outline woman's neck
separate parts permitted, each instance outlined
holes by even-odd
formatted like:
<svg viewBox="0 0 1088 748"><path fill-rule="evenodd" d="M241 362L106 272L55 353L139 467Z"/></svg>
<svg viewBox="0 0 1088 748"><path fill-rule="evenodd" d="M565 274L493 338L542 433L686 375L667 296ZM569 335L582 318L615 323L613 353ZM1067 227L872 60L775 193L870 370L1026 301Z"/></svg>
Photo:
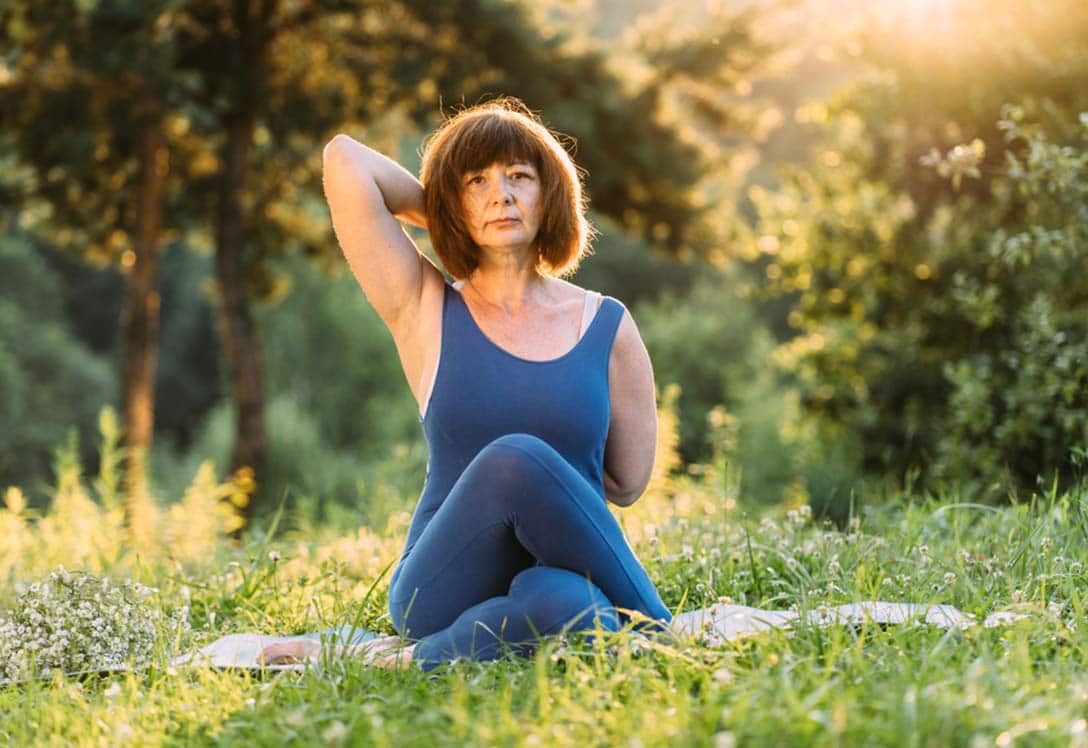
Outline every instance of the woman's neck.
<svg viewBox="0 0 1088 748"><path fill-rule="evenodd" d="M545 301L546 279L536 271L535 262L531 265L525 262L506 262L499 264L481 265L465 279L464 287L468 288L475 299L481 301L489 308L501 308L507 315L517 316L527 304L537 304Z"/></svg>

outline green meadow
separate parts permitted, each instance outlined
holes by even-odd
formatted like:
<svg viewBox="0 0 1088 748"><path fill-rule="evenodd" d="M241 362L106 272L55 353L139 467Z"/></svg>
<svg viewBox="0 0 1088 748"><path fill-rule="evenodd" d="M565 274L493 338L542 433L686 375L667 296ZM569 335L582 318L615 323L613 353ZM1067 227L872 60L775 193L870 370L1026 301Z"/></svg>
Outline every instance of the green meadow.
<svg viewBox="0 0 1088 748"><path fill-rule="evenodd" d="M406 513L392 510L380 526L310 526L286 513L235 541L223 540L213 522L172 536L178 515L164 511L153 518L154 531L137 546L99 491L111 480L81 478L73 464L61 476L49 511L33 520L12 488L0 513L2 598L10 603L21 583L41 576L59 560L115 578L134 578L156 587L163 607L190 606L192 630L181 639L163 635L153 665L134 673L35 680L0 688L0 739L12 745L350 745L407 746L693 745L1080 745L1088 741L1088 640L1085 631L1088 482L1069 492L1040 492L1025 502L999 507L905 494L870 502L860 495L842 527L814 520L806 506L763 512L739 505L728 477L713 470L660 482L633 507L617 512L632 544L674 612L726 602L776 610L818 611L824 606L871 600L953 605L979 622L964 629L945 629L921 623L821 627L801 624L726 641L703 635L670 642L638 639L625 632L543 640L533 659L508 658L492 663L457 662L431 672L379 670L350 659L332 658L309 671L268 674L168 667L166 659L232 632L299 633L350 622L390 634L383 582L406 534ZM188 516L210 516L232 486L196 481L179 504ZM998 611L1017 614L1002 626L984 627L983 618Z"/></svg>

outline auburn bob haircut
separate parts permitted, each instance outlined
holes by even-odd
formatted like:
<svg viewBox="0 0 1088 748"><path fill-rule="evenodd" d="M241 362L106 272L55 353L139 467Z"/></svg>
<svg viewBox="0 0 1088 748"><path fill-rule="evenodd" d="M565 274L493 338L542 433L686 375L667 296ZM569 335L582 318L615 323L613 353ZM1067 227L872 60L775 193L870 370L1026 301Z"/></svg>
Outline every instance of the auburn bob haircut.
<svg viewBox="0 0 1088 748"><path fill-rule="evenodd" d="M483 169L497 162L506 163L521 161L534 165L540 178L541 212L539 228L534 244L538 257L536 271L542 275L561 277L572 274L589 251L589 243L595 232L586 217L587 202L583 193L580 171L555 135L516 97L503 97L461 111L446 120L427 140L424 146L421 172L428 229L432 244L449 274L458 280L468 276L478 267L480 250L471 237L464 220L462 204L463 177L467 172Z"/></svg>

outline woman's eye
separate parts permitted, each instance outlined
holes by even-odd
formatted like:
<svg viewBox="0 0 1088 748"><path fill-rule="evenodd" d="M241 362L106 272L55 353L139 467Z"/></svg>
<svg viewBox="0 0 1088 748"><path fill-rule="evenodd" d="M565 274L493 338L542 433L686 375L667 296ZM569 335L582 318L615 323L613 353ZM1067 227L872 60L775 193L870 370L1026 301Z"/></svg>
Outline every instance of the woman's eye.
<svg viewBox="0 0 1088 748"><path fill-rule="evenodd" d="M527 172L517 172L513 175L515 179L531 179L532 175Z"/></svg>
<svg viewBox="0 0 1088 748"><path fill-rule="evenodd" d="M480 185L483 181L483 177L480 175L475 175L477 176L470 177L467 182L470 185Z"/></svg>

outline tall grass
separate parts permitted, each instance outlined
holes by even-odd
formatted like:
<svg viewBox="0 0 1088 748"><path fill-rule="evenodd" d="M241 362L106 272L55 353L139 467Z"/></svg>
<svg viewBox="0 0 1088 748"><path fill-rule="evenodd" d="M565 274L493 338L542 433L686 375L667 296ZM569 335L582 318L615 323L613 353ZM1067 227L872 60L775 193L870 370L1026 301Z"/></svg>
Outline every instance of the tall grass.
<svg viewBox="0 0 1088 748"><path fill-rule="evenodd" d="M766 608L804 610L867 599L951 604L980 619L996 610L1023 614L1003 627L946 630L919 624L774 630L733 641L693 640L637 646L626 634L544 641L534 659L455 664L431 673L377 671L352 660L332 661L317 671L264 678L212 671L172 671L163 664L143 672L82 681L61 678L0 689L0 740L12 743L134 744L553 745L1088 745L1088 643L1085 632L1088 485L1003 507L956 503L954 497L897 497L869 506L863 497L843 528L816 521L804 506L751 515L723 463L695 476L655 477L654 489L632 508L617 512L634 547L672 609L689 609L726 601ZM0 517L0 600L59 561L114 575L138 575L162 588L164 600L191 604L194 634L181 647L198 646L230 631L299 632L352 621L389 633L384 584L406 534L407 511L391 512L383 526L351 528L307 525L289 516L236 542L188 520L230 492L207 475L193 482L184 516L159 509L156 540L137 551L99 488L70 475L58 482L53 509L36 520L18 508L18 492L10 489Z"/></svg>

